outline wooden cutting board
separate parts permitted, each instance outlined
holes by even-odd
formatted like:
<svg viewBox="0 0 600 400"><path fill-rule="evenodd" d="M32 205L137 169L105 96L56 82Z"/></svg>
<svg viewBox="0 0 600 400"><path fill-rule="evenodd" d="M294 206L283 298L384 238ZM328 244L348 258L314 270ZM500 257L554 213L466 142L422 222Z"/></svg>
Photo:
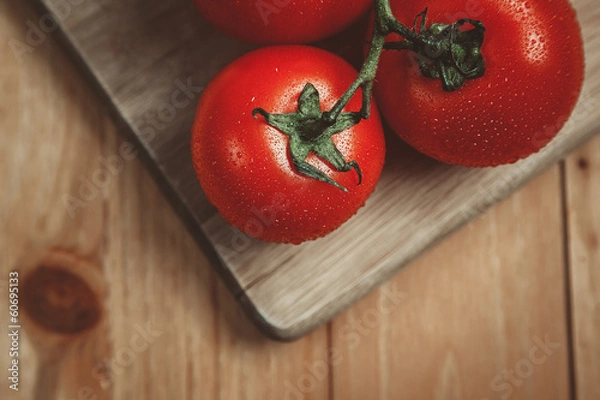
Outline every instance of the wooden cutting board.
<svg viewBox="0 0 600 400"><path fill-rule="evenodd" d="M555 140L540 153L516 164L492 169L470 169L444 165L420 155L390 136L387 164L377 190L364 208L349 223L325 238L298 246L269 244L255 241L227 225L206 200L194 176L188 146L196 102L203 87L224 65L251 48L217 32L201 18L189 0L39 0L41 18L37 26L59 30L74 56L122 125L126 138L121 156L129 155L128 143L135 144L167 196L240 303L265 334L278 339L289 340L297 338L327 321L405 266L422 253L539 174L600 130L600 27L600 10L596 0L574 0L583 29L586 48L587 74L582 96L571 120ZM47 22L50 14L55 17L57 28ZM321 44L331 46L335 41Z"/></svg>

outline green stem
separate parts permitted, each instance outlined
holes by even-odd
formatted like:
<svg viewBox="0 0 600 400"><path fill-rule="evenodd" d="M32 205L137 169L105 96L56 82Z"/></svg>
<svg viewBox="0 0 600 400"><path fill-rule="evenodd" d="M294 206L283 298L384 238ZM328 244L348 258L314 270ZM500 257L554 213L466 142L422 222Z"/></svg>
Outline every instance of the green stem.
<svg viewBox="0 0 600 400"><path fill-rule="evenodd" d="M374 9L374 20L373 31L369 51L357 78L348 89L336 103L330 111L324 114L325 120L329 122L335 121L344 108L361 87L363 90L363 100L360 112L362 118L367 120L370 116L370 108L373 84L377 71L382 52L384 48L387 36L393 32L397 33L403 37L412 49L417 43L421 45L426 45L423 39L417 33L401 24L394 16L392 12L389 0L375 0Z"/></svg>
<svg viewBox="0 0 600 400"><path fill-rule="evenodd" d="M356 170L359 185L362 180L362 173L356 161L346 161L331 139L332 136L370 117L373 86L381 56L384 49L415 51L419 57L419 67L424 76L441 80L443 89L447 91L452 91L460 88L466 79L473 79L482 75L486 67L480 52L485 29L480 22L466 19L458 21L452 25L436 24L427 27L427 9L416 17L413 29L408 28L400 23L393 15L389 0L374 0L374 18L373 31L369 51L356 79L329 111L321 111L318 90L308 82L300 95L297 112L282 114L272 114L260 108L253 109L252 113L255 117L262 116L268 124L278 129L289 137L289 149L294 167L299 174L331 184L347 192L347 190L317 168L306 162L307 156L312 153L327 161L338 171ZM362 105L359 112L342 112L359 89L362 89ZM393 33L400 35L405 40L398 42L386 42L386 38ZM458 29L465 24L471 24L474 28L466 31Z"/></svg>
<svg viewBox="0 0 600 400"><path fill-rule="evenodd" d="M335 121L359 88L363 88L363 100L360 114L363 119L369 118L373 84L376 75L379 62L385 43L386 36L389 34L388 23L391 12L389 8L389 0L376 0L375 13L375 22L369 51L367 56L356 79L348 89L336 103L331 110L324 115L325 120L329 122Z"/></svg>

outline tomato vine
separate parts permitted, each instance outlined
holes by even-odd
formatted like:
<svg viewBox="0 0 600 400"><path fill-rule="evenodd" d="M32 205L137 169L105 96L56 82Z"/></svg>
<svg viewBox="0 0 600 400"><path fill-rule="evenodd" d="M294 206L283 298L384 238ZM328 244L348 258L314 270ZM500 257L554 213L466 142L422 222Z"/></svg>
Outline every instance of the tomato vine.
<svg viewBox="0 0 600 400"><path fill-rule="evenodd" d="M299 99L297 112L285 114L272 114L261 108L255 108L252 112L253 116L261 115L267 123L289 136L289 149L294 167L299 174L331 184L342 190L348 191L321 171L305 161L311 152L328 162L337 170L345 172L354 169L359 177L359 185L362 179L360 167L356 161L346 161L331 140L331 136L359 123L363 119L369 118L373 86L382 52L386 49L391 50L410 50L417 54L419 62L419 69L424 76L441 80L443 90L450 92L459 89L467 79L473 79L483 76L485 69L485 62L481 52L484 37L485 27L481 21L465 18L450 24L433 23L427 26L427 9L416 16L412 30L402 24L393 15L389 0L375 0L373 30L369 51L355 81L329 111L321 111L318 90L308 81ZM359 112L342 112L356 92L362 88L362 106ZM404 40L396 42L386 42L387 37L392 34L400 35ZM460 29L469 24L471 29Z"/></svg>

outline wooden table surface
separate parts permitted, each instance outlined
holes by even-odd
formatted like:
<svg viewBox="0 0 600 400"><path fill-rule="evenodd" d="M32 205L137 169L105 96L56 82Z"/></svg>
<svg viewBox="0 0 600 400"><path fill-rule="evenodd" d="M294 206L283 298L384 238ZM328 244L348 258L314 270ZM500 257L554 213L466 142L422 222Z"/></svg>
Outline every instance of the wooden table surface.
<svg viewBox="0 0 600 400"><path fill-rule="evenodd" d="M459 232L324 327L293 343L278 343L263 338L241 312L137 158L127 146L99 101L50 33L28 34L40 17L22 2L0 0L0 223L2 323L9 332L8 297L9 271L19 271L19 392L9 389L12 337L0 334L1 399L340 399L475 399L600 399L600 136L593 140L520 191Z"/></svg>

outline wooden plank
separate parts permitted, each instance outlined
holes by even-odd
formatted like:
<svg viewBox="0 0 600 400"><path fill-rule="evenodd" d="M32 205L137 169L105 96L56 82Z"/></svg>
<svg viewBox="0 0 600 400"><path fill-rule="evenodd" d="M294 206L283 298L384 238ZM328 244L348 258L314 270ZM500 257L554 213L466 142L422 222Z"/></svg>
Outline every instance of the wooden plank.
<svg viewBox="0 0 600 400"><path fill-rule="evenodd" d="M18 270L22 277L51 260L92 286L101 311L101 321L90 330L74 336L56 334L40 327L40 322L32 317L25 319L21 333L21 379L19 393L11 391L5 381L0 387L0 399L126 399L139 398L208 399L225 398L263 400L272 395L281 400L304 373L306 367L326 354L326 331L322 330L290 346L267 341L241 313L234 299L218 281L212 267L166 202L140 162L129 156L125 142L79 74L50 36L20 63L12 56L9 41L14 38L22 41L27 29L26 21L37 19L25 2L12 5L0 0L0 52L5 55L0 72L0 88L5 95L0 98L0 130L3 134L0 150L0 174L4 189L0 201L0 256L0 272L4 290L9 270ZM63 279L52 293L67 303L77 294L64 288ZM314 399L326 397L330 387L327 381L314 385ZM65 195L80 199L77 207L69 207L64 203ZM5 372L10 362L7 352L3 351L0 364ZM3 349L10 348L8 335L1 335L0 343ZM35 293L22 287L22 299ZM102 182L96 192L93 182ZM68 249L55 253L54 248Z"/></svg>
<svg viewBox="0 0 600 400"><path fill-rule="evenodd" d="M71 219L60 196L77 190L79 174L84 171L92 171L102 153L102 129L98 129L98 135L89 135L91 127L102 125L103 118L99 106L81 107L72 105L93 104L94 98L71 66L65 63L64 56L56 53L56 48L38 47L27 62L19 63L13 55L10 41L21 37L27 28L26 21L36 19L36 14L22 4L2 1L0 5L0 52L3 58L0 73L0 129L2 136L0 147L0 171L3 194L0 198L0 255L0 278L4 285L10 270L19 272L19 326L19 392L9 389L5 371L0 389L0 398L7 399L77 398L78 394L98 393L98 400L110 398L91 375L93 367L111 352L110 340L107 335L108 327L103 305L107 288L102 278L103 205L99 201L96 206L83 209ZM3 350L2 370L7 371L9 361L9 338L4 334L0 339ZM2 290L2 308L6 310L7 292ZM8 321L4 310L3 325ZM67 251L55 251L56 247Z"/></svg>
<svg viewBox="0 0 600 400"><path fill-rule="evenodd" d="M56 14L61 31L88 73L113 108L118 119L126 125L145 151L162 186L212 260L230 288L262 330L271 336L286 339L296 338L322 324L394 274L404 265L545 169L597 132L600 127L600 116L585 106L600 96L600 38L597 21L600 16L595 0L574 0L580 14L586 45L588 67L584 93L577 112L578 117L541 153L515 165L492 169L476 170L443 166L403 148L397 142L392 145L401 157L390 159L378 190L365 208L349 223L327 238L295 247L258 243L231 229L206 202L192 171L188 149L189 129L193 117L195 100L201 88L224 64L249 48L216 32L203 21L188 0L178 0L166 3L158 0L143 0L81 2L62 15L57 3L51 0L39 0L45 7ZM175 93L188 93L188 102L179 107L171 103Z"/></svg>
<svg viewBox="0 0 600 400"><path fill-rule="evenodd" d="M215 327L217 309L215 305L216 278L207 261L166 203L155 184L136 161L123 170L106 199L104 252L105 250L106 279L110 284L110 295L107 302L113 347L106 381L115 399L151 398L216 398L218 377L217 364L219 331ZM120 142L113 130L108 154L117 154Z"/></svg>
<svg viewBox="0 0 600 400"><path fill-rule="evenodd" d="M343 361L333 369L333 389L334 399L471 399L549 399L564 400L569 398L569 366L561 208L561 192L559 167L552 169L412 265L377 291L335 320L333 324L332 343ZM551 342L546 347L539 344L546 341Z"/></svg>
<svg viewBox="0 0 600 400"><path fill-rule="evenodd" d="M596 139L566 159L568 235L571 296L571 314L576 380L576 391L578 399L600 399L600 248L599 244L600 230L600 211L599 207L600 189L600 140Z"/></svg>
<svg viewBox="0 0 600 400"><path fill-rule="evenodd" d="M219 359L216 371L219 377L219 386L218 399L262 400L316 400L327 399L329 394L329 386L327 356L327 329L318 330L293 343L281 343L268 340L258 331L254 325L242 312L238 304L234 302L228 290L219 284L219 312L217 329L220 333L219 340Z"/></svg>

